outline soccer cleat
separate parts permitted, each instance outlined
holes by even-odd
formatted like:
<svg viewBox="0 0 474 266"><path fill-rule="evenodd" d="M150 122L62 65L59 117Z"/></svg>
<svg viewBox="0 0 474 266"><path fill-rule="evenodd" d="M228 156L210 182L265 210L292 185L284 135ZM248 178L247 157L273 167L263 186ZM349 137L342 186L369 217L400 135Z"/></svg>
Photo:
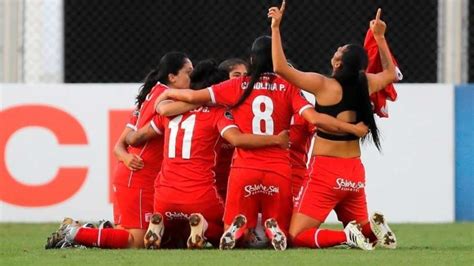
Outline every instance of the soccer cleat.
<svg viewBox="0 0 474 266"><path fill-rule="evenodd" d="M191 214L189 219L190 229L190 235L187 241L187 247L190 249L200 249L204 247L206 243L206 240L204 235L206 230L207 230L208 225L206 220L205 219L201 214L197 213L192 213L194 214Z"/></svg>
<svg viewBox="0 0 474 266"><path fill-rule="evenodd" d="M369 217L370 226L373 232L377 238L377 244L375 245L382 247L390 249L395 249L397 246L397 241L395 235L388 225L385 218L383 214L379 212L375 212Z"/></svg>
<svg viewBox="0 0 474 266"><path fill-rule="evenodd" d="M84 224L80 227L87 228L96 228L96 226L92 223L87 223L85 224Z"/></svg>
<svg viewBox="0 0 474 266"><path fill-rule="evenodd" d="M110 228L114 228L114 224L111 222L107 220L100 220L99 223L98 227L99 229Z"/></svg>
<svg viewBox="0 0 474 266"><path fill-rule="evenodd" d="M265 226L267 235L271 242L275 250L279 251L283 251L286 250L287 246L287 239L284 233L279 227L277 222L274 218L270 218L265 221Z"/></svg>
<svg viewBox="0 0 474 266"><path fill-rule="evenodd" d="M164 231L164 224L162 215L160 213L156 213L152 215L147 231L144 238L144 244L146 249L159 249L160 247Z"/></svg>
<svg viewBox="0 0 474 266"><path fill-rule="evenodd" d="M237 239L238 239L237 234L237 233L240 229L244 227L247 221L245 216L241 214L238 214L234 219L232 223L228 229L224 232L220 240L220 244L219 247L221 250L225 250L232 249L235 247Z"/></svg>
<svg viewBox="0 0 474 266"><path fill-rule="evenodd" d="M76 232L77 234L77 229L81 227L81 224L77 221L72 220L74 219L69 218L65 218L59 227L57 231L52 233L50 237L47 238L47 242L44 249L51 249L66 248L75 247L73 242Z"/></svg>
<svg viewBox="0 0 474 266"><path fill-rule="evenodd" d="M369 242L368 241L362 233L360 227L355 221L351 221L351 222L347 224L344 230L347 239L346 243L349 247L358 248L369 251L374 249L373 245Z"/></svg>

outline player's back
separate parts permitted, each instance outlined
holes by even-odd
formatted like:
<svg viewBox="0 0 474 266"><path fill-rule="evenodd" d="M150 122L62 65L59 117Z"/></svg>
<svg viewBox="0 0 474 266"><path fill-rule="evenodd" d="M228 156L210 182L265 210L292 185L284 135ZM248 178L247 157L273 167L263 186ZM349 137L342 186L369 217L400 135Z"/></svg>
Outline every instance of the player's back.
<svg viewBox="0 0 474 266"><path fill-rule="evenodd" d="M283 130L289 130L291 118L296 111L296 113L303 109L312 106L300 95L300 90L285 80L275 74L269 73L263 75L255 84L251 93L248 97L240 106L232 109L235 121L242 132L261 135L276 135ZM232 167L252 168L256 169L281 171L275 168L276 165L284 166L289 170L289 156L288 151L277 147L267 147L258 149L248 150L237 148L234 161ZM236 103L246 88L250 80L250 77L232 80L211 87L211 93L216 103L227 105L232 105Z"/></svg>
<svg viewBox="0 0 474 266"><path fill-rule="evenodd" d="M163 152L164 158L158 186L160 196L168 200L175 202L189 202L190 197L196 201L205 201L202 195L208 195L210 190L215 190L214 185L214 173L211 171L215 164L215 147L220 137L219 133L234 125L232 119L224 117L225 109L217 107L208 107L204 106L177 116L168 118L156 116L153 121L153 126L164 134L165 140Z"/></svg>

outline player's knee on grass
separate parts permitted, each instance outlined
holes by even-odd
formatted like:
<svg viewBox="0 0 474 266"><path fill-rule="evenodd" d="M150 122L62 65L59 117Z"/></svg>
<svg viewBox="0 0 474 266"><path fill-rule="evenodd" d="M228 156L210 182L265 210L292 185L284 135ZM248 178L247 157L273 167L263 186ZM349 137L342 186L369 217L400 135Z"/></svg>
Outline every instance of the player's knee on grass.
<svg viewBox="0 0 474 266"><path fill-rule="evenodd" d="M146 231L141 229L129 229L128 247L131 248L144 248L144 241L143 241Z"/></svg>

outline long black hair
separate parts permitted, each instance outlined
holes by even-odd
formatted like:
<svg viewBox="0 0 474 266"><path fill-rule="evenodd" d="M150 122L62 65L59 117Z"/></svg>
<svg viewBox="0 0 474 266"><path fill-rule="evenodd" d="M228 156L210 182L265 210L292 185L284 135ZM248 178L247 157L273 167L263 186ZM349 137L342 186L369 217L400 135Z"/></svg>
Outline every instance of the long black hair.
<svg viewBox="0 0 474 266"><path fill-rule="evenodd" d="M146 97L153 87L159 82L167 85L169 83L168 76L169 74L173 74L177 75L179 71L184 65L189 56L181 52L170 52L162 56L157 67L153 69L147 74L136 98L137 109L140 109L141 105L145 101Z"/></svg>
<svg viewBox="0 0 474 266"><path fill-rule="evenodd" d="M195 67L190 77L191 79L191 89L197 90L198 89L202 89L229 79L228 71L219 68L216 60L212 59L207 59L199 62Z"/></svg>
<svg viewBox="0 0 474 266"><path fill-rule="evenodd" d="M271 51L271 36L260 36L253 42L250 56L251 60L249 70L250 80L239 100L234 104L232 108L235 108L241 105L249 96L253 90L254 85L260 78L263 73L273 73L273 65Z"/></svg>
<svg viewBox="0 0 474 266"><path fill-rule="evenodd" d="M357 115L357 120L365 123L369 127L373 142L379 151L381 148L378 129L374 117L372 106L369 95L368 82L365 70L368 64L368 58L367 54L362 46L355 44L348 44L342 56L342 62L341 67L332 76L343 86L349 86L355 90L354 93L357 100L357 105L355 106ZM366 136L362 139L365 140Z"/></svg>

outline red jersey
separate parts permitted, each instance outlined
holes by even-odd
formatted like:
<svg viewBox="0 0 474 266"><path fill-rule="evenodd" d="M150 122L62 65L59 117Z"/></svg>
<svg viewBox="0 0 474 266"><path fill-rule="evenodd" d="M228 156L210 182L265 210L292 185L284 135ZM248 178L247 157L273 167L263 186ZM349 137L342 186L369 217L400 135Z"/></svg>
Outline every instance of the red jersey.
<svg viewBox="0 0 474 266"><path fill-rule="evenodd" d="M225 198L227 187L227 183L235 147L224 139L222 137L218 142L216 148L217 160L216 164L214 168L216 182L216 186L219 193L223 198Z"/></svg>
<svg viewBox="0 0 474 266"><path fill-rule="evenodd" d="M214 173L212 170L215 164L216 157L215 148L221 135L229 128L236 127L230 113L226 113L225 108L204 106L175 117L169 118L157 116L153 119L152 126L158 134L164 133L165 139L163 151L164 158L162 168L159 179L155 187L157 195L168 202L183 204L191 202L196 203L209 201L208 196L212 195L214 201L216 194L214 183ZM212 190L215 193L208 193Z"/></svg>
<svg viewBox="0 0 474 266"><path fill-rule="evenodd" d="M290 120L294 113L300 113L307 108L312 108L312 105L301 95L301 91L296 87L275 74L269 73L264 75L255 84L252 92L242 105L232 110L233 115L236 123L242 132L246 133L262 135L276 135L282 131L290 128ZM267 147L249 150L237 148L234 154L234 159L232 167L249 168L263 170L286 171L283 175L289 174L290 168L288 151L277 147ZM236 103L246 88L250 80L250 77L243 77L229 80L208 88L210 93L212 102L227 106L231 106ZM275 168L275 163L287 169Z"/></svg>
<svg viewBox="0 0 474 266"><path fill-rule="evenodd" d="M114 184L116 184L129 187L153 189L154 180L160 171L163 158L162 150L163 150L163 137L158 137L150 140L138 147L128 146L128 152L140 156L144 162L144 167L137 171L131 171L121 162L117 165ZM157 83L151 90L142 104L139 110L135 110L127 126L135 130L144 126L151 121L156 113L155 110L154 105L156 98L167 88L164 84Z"/></svg>
<svg viewBox="0 0 474 266"><path fill-rule="evenodd" d="M298 114L294 114L292 118L289 132L291 145L290 148L290 162L293 168L307 168L306 166L308 159L308 151L310 147L312 138L315 128L315 126L309 123L302 117Z"/></svg>

